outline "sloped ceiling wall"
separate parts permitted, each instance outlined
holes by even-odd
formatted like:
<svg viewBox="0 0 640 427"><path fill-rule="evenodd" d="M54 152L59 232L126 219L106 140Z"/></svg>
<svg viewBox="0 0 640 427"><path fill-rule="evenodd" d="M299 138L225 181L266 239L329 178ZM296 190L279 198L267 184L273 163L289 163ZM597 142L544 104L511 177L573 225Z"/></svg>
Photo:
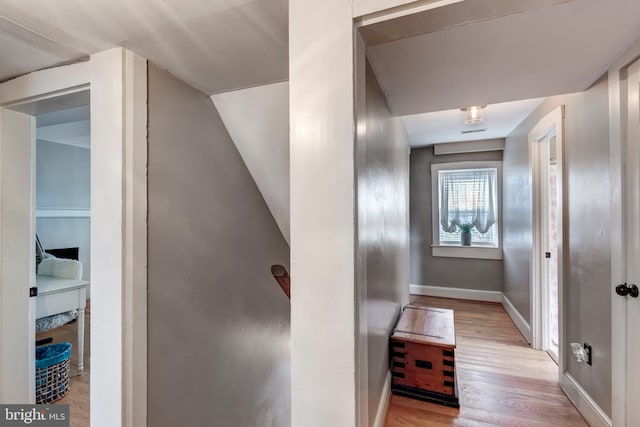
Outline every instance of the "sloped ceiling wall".
<svg viewBox="0 0 640 427"><path fill-rule="evenodd" d="M290 240L289 141L289 90L288 81L211 96L227 129L287 242Z"/></svg>

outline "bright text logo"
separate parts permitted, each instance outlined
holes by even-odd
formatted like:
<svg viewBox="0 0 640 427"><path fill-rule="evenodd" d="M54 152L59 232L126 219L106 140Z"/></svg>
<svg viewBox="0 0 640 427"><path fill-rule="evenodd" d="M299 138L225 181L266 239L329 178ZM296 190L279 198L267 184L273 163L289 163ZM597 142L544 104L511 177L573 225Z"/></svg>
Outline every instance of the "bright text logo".
<svg viewBox="0 0 640 427"><path fill-rule="evenodd" d="M69 427L69 405L0 405L0 427L32 426L51 427Z"/></svg>

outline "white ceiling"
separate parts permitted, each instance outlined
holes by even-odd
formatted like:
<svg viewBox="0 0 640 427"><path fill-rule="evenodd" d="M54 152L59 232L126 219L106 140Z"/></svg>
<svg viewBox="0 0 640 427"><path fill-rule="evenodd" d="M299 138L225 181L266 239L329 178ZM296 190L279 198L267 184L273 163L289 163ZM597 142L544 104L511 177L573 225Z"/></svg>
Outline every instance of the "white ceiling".
<svg viewBox="0 0 640 427"><path fill-rule="evenodd" d="M408 115L449 110L453 112L404 118L413 144L418 145L440 142L445 138L464 140L459 134L458 107L488 103L486 131L481 138L503 137L530 105L511 106L511 115L499 111L498 103L584 90L602 74L613 59L640 37L640 0L524 0L521 6L534 8L524 12L504 0L483 0L481 8L477 0L467 0L441 9L439 22L428 22L433 31L423 35L375 45L368 49L369 59L395 115ZM124 46L136 51L207 94L216 94L283 81L288 78L288 1L281 0L0 0L0 81L34 70L84 58L88 55L115 46ZM388 34L401 34L402 18L384 25Z"/></svg>
<svg viewBox="0 0 640 427"><path fill-rule="evenodd" d="M38 140L71 145L90 149L90 95L89 90L83 90L62 95L40 99L28 103L11 106L12 110L35 116L36 120L36 136Z"/></svg>
<svg viewBox="0 0 640 427"><path fill-rule="evenodd" d="M36 115L36 138L39 140L70 145L86 148L90 148L90 109L89 105L82 105L76 107L53 111Z"/></svg>
<svg viewBox="0 0 640 427"><path fill-rule="evenodd" d="M517 101L489 105L483 109L484 117L484 122L477 125L464 125L465 113L458 109L404 116L401 117L407 131L410 146L417 147L441 143L501 138L505 137L542 103L543 98ZM463 132L478 131L476 132L463 134Z"/></svg>
<svg viewBox="0 0 640 427"><path fill-rule="evenodd" d="M36 115L36 126L39 128L58 125L66 123L82 121L90 121L90 105L82 105L80 106L56 110L49 112Z"/></svg>
<svg viewBox="0 0 640 427"><path fill-rule="evenodd" d="M90 148L90 120L84 120L39 127L37 129L36 138L41 141L51 142L85 148Z"/></svg>
<svg viewBox="0 0 640 427"><path fill-rule="evenodd" d="M288 0L64 0L0 0L0 81L34 70L76 60L115 46L123 46L134 50L207 94L219 93L241 88L262 85L288 79Z"/></svg>
<svg viewBox="0 0 640 427"><path fill-rule="evenodd" d="M369 59L395 115L405 115L453 109L464 106L491 104L522 99L529 99L585 90L601 76L614 59L640 37L640 0L575 0L566 3L509 15L370 47L368 51ZM488 8L492 0L486 0Z"/></svg>

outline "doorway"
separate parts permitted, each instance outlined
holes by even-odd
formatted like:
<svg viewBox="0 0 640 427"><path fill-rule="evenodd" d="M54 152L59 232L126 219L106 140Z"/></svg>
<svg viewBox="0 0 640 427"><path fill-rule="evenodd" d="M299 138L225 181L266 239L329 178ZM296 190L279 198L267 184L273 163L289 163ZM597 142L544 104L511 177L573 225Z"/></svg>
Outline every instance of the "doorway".
<svg viewBox="0 0 640 427"><path fill-rule="evenodd" d="M91 293L90 232L91 226L90 203L91 196L90 161L90 96L87 90L48 100L49 108L39 108L35 118L36 131L35 158L35 223L37 240L36 245L41 251L36 250L36 282L39 294L36 298L36 348L51 344L71 343L71 353L69 369L69 391L57 404L69 404L72 426L89 426L90 386L90 297ZM66 307L53 308L50 301L54 294L47 294L49 286L64 287L70 291L55 293L57 299L71 299Z"/></svg>
<svg viewBox="0 0 640 427"><path fill-rule="evenodd" d="M559 365L559 372L563 372L563 360L561 356L563 345L563 306L562 253L563 231L563 193L562 188L563 178L562 165L563 107L559 107L542 119L529 134L531 166L533 219L532 282L532 306L533 320L532 331L534 348L547 351L552 359Z"/></svg>
<svg viewBox="0 0 640 427"><path fill-rule="evenodd" d="M560 231L558 227L558 168L556 150L557 140L554 129L551 134L539 142L540 146L540 210L539 217L541 221L540 234L541 250L545 254L540 266L541 270L540 281L542 302L541 306L542 314L542 349L548 352L553 360L558 363L559 338L558 333L558 238Z"/></svg>
<svg viewBox="0 0 640 427"><path fill-rule="evenodd" d="M2 276L13 290L24 304L15 304L12 322L6 333L12 342L20 341L25 344L29 362L17 358L11 362L13 371L22 373L12 381L16 391L10 398L16 402L27 403L24 397L29 395L28 402L48 403L63 396L67 392L39 395L36 390L39 383L35 364L36 346L71 342L71 364L68 370L70 391L74 396L73 401L58 401L58 403L83 402L84 414L78 414L78 407L70 407L74 418L85 419L88 426L89 388L88 375L85 371L85 354L85 310L88 294L90 271L90 159L89 90L85 86L59 95L32 100L7 107L4 112L3 147L7 151L2 166L10 166L3 171L7 190L3 213L13 212L3 218L3 230L11 234L10 246L29 249L30 257L18 252L8 276ZM13 203L22 208L14 211Z"/></svg>
<svg viewBox="0 0 640 427"><path fill-rule="evenodd" d="M0 199L0 226L2 233L0 284L0 403L35 403L35 379L30 373L35 371L33 322L35 317L35 297L29 297L29 288L35 284L35 244L34 191L31 185L36 181L28 172L33 171L31 154L35 140L35 111L27 114L11 110L17 106L85 90L91 85L91 230L92 336L96 336L91 345L93 372L91 384L91 416L93 425L143 425L146 418L146 122L146 59L119 47L91 55L90 61L34 72L0 84L0 145L2 149L2 193ZM21 334L14 333L15 329L23 330Z"/></svg>
<svg viewBox="0 0 640 427"><path fill-rule="evenodd" d="M542 318L547 319L544 331L543 345L557 365L558 361L559 339L558 310L558 237L561 233L558 227L558 167L556 149L557 138L554 134L548 141L549 147L548 157L544 159L547 163L547 174L545 181L545 196L541 216L546 222L543 232L543 248L545 252L545 257L543 281L543 289L544 301L543 305L547 312Z"/></svg>

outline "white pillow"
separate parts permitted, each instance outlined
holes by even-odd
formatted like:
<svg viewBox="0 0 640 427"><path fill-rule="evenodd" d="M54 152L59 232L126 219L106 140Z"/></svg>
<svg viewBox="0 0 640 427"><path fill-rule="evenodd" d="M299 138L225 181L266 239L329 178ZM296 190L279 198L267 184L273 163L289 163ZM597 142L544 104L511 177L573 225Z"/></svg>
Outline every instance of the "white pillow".
<svg viewBox="0 0 640 427"><path fill-rule="evenodd" d="M40 264L38 270L39 275L53 276L55 277L81 280L83 270L82 263L76 260L53 258L46 258Z"/></svg>

